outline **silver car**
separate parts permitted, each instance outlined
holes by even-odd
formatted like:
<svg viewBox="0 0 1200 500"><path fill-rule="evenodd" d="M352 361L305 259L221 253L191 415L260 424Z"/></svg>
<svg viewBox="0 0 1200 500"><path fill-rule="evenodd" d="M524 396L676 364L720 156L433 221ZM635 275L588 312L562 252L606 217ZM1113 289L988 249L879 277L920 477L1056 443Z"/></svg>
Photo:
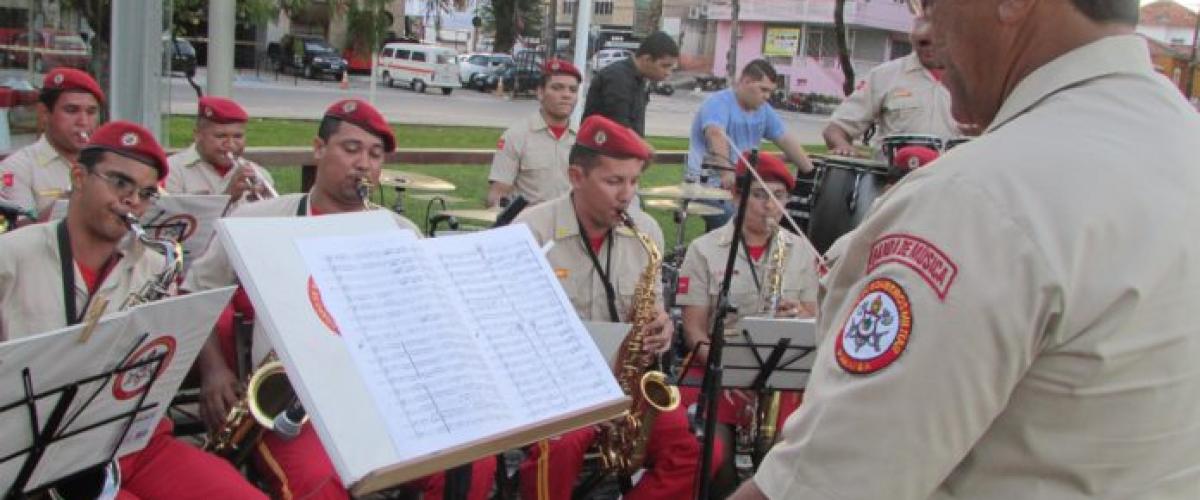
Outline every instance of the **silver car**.
<svg viewBox="0 0 1200 500"><path fill-rule="evenodd" d="M464 87L478 86L479 82L495 69L513 63L513 58L507 54L474 53L460 56L459 65L459 79Z"/></svg>

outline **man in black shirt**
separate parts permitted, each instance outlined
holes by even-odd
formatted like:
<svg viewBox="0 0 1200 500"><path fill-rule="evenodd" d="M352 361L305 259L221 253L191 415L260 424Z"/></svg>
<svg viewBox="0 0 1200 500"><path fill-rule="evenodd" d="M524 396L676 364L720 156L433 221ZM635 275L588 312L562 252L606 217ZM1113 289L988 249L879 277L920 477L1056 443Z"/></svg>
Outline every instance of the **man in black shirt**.
<svg viewBox="0 0 1200 500"><path fill-rule="evenodd" d="M587 94L583 117L599 114L634 130L640 136L645 136L645 110L649 98L646 87L647 80L656 82L666 79L678 61L679 49L675 41L666 33L659 31L648 36L641 44L633 57L611 64L595 73Z"/></svg>

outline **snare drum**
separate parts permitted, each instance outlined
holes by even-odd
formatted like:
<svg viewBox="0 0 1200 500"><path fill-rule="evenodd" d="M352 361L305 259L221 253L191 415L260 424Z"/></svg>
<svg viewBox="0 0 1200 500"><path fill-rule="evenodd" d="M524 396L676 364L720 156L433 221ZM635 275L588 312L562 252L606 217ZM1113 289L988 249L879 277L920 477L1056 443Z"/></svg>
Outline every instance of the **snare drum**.
<svg viewBox="0 0 1200 500"><path fill-rule="evenodd" d="M814 156L817 173L812 199L808 233L809 238L817 250L823 254L835 240L857 226L866 215L871 206L888 182L888 169L886 165L872 160L837 156Z"/></svg>

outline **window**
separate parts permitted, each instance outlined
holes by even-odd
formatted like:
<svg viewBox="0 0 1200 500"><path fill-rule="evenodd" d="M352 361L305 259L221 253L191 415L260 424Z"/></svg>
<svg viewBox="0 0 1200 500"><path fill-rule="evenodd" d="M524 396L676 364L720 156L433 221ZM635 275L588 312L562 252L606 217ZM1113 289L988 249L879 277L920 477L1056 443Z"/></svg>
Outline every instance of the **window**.
<svg viewBox="0 0 1200 500"><path fill-rule="evenodd" d="M572 0L568 0L564 2L562 12L566 15L572 15L575 10L577 2Z"/></svg>
<svg viewBox="0 0 1200 500"><path fill-rule="evenodd" d="M450 52L441 52L436 54L436 63L441 65L444 64L455 64L455 55Z"/></svg>
<svg viewBox="0 0 1200 500"><path fill-rule="evenodd" d="M426 53L417 51L411 52L411 59L416 62L426 62Z"/></svg>
<svg viewBox="0 0 1200 500"><path fill-rule="evenodd" d="M395 57L398 59L408 60L410 58L410 54L409 50L403 49L397 49Z"/></svg>
<svg viewBox="0 0 1200 500"><path fill-rule="evenodd" d="M476 56L472 56L468 59L468 63L472 65L479 66L484 66L487 62L487 56L477 55Z"/></svg>
<svg viewBox="0 0 1200 500"><path fill-rule="evenodd" d="M390 58L394 57L394 53L395 53L394 49L390 48L385 48L381 56L383 58Z"/></svg>
<svg viewBox="0 0 1200 500"><path fill-rule="evenodd" d="M613 12L613 2L609 1L596 1L593 6L593 13L597 15L611 15Z"/></svg>

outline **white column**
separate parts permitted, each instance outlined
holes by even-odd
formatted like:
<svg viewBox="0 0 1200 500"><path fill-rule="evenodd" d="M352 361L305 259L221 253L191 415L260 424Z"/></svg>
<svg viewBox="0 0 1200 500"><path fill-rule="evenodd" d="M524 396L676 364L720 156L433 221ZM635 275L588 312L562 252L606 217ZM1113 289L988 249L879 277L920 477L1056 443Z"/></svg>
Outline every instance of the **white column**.
<svg viewBox="0 0 1200 500"><path fill-rule="evenodd" d="M161 125L160 81L163 69L162 50L163 8L161 2L147 2L140 0L114 0L112 6L110 64L110 87L107 91L112 119L121 119L136 122L153 132L160 141L164 138Z"/></svg>
<svg viewBox="0 0 1200 500"><path fill-rule="evenodd" d="M236 12L235 0L211 0L209 3L207 59L207 95L230 97L232 93Z"/></svg>

